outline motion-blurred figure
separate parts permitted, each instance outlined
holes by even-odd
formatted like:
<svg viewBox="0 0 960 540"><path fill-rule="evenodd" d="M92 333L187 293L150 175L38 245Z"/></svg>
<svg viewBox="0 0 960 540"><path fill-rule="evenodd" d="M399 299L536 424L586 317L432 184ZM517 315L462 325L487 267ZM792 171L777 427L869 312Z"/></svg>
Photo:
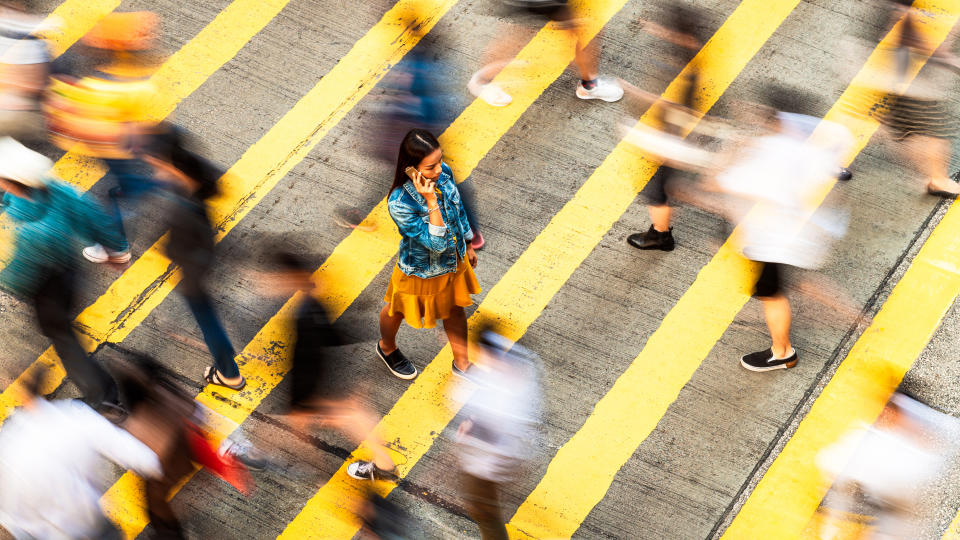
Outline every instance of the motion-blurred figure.
<svg viewBox="0 0 960 540"><path fill-rule="evenodd" d="M120 385L126 398L130 413L123 427L156 453L162 465L163 474L147 479L145 489L147 511L157 538L168 539L185 538L182 527L169 502L173 488L194 470L192 462L201 464L245 493L249 493L251 482L247 470L230 455L218 455L209 442L204 427L201 406L166 376L159 364L150 357L138 357L133 367L120 376Z"/></svg>
<svg viewBox="0 0 960 540"><path fill-rule="evenodd" d="M652 22L645 22L644 29L666 42L674 51L676 69L684 69L681 74L682 87L677 105L691 111L696 109L704 59L696 55L708 37L703 35L702 18L694 9L676 2L669 5L667 21L663 26ZM671 224L671 208L667 192L672 192L675 179L681 172L664 163L658 169L642 191L647 201L652 224L646 232L632 234L626 239L630 245L639 249L672 251L675 246ZM657 123L662 131L681 138L696 118L684 113L684 109L656 104L654 109Z"/></svg>
<svg viewBox="0 0 960 540"><path fill-rule="evenodd" d="M182 278L179 288L199 326L214 362L203 374L204 382L240 391L246 384L234 359L236 353L216 313L205 283L214 261L215 233L208 214L206 201L217 194L220 171L191 148L196 147L187 133L169 124L163 124L151 138L152 143L144 150L144 159L154 168L156 179L169 185L167 192L171 208L166 218L169 234L165 252L172 262L180 267Z"/></svg>
<svg viewBox="0 0 960 540"><path fill-rule="evenodd" d="M119 539L123 536L104 515L99 505L99 475L107 465L104 458L135 471L149 479L161 477L161 463L153 451L128 433L115 426L84 404L76 400L47 401L36 394L41 382L35 378L26 385L24 408L14 413L0 432L0 523L18 539L80 538Z"/></svg>
<svg viewBox="0 0 960 540"><path fill-rule="evenodd" d="M571 33L576 41L574 62L579 72L580 79L576 88L576 96L585 100L598 99L608 102L615 102L621 99L624 92L617 80L609 77L600 77L598 72L599 38L589 39L585 14L576 12L568 6L567 0L497 0L505 15L515 17L530 15L545 17ZM513 98L501 87L492 81L516 52L511 50L517 45L515 38L517 33L515 25L506 25L486 55L488 59L487 64L473 75L467 85L470 92L492 106L499 107L509 105Z"/></svg>
<svg viewBox="0 0 960 540"><path fill-rule="evenodd" d="M471 379L477 386L460 385L458 399L466 404L461 412L463 419L458 428L457 436L462 478L462 491L471 518L478 524L483 540L506 540L507 532L501 510L500 496L503 485L513 480L533 450L531 444L540 416L539 410L541 397L535 356L529 351L512 342L488 328L481 331L478 346L481 351L479 363L483 369L476 369Z"/></svg>
<svg viewBox="0 0 960 540"><path fill-rule="evenodd" d="M118 413L117 389L113 378L84 351L72 327L72 305L75 295L79 247L82 242L94 241L117 251L124 251L127 246L118 230L114 228L108 215L89 196L81 196L69 184L49 176L52 161L7 137L0 139L0 191L4 191L3 208L9 217L19 224L13 258L0 273L0 286L33 306L42 333L50 339L69 377L79 388L85 401L92 407L103 412Z"/></svg>
<svg viewBox="0 0 960 540"><path fill-rule="evenodd" d="M94 72L77 80L63 75L52 78L47 104L47 112L52 141L63 149L74 153L102 159L116 185L108 191L117 226L125 236L119 203L121 199L137 200L148 194L156 187L147 168L137 156L144 136L157 123L150 113L157 91L150 79L157 63L155 43L159 27L159 16L150 12L110 13L80 40L85 46L108 55L108 60L96 67ZM98 244L83 249L83 256L94 263L127 263L130 259L130 251L114 252Z"/></svg>
<svg viewBox="0 0 960 540"><path fill-rule="evenodd" d="M827 519L817 538L831 540L850 537L841 534L843 515L866 515L874 518L865 535L857 537L866 540L907 540L919 538L920 510L924 505L922 494L938 479L946 463L943 457L946 449L944 436L951 430L956 433L956 420L940 413L901 393L895 393L873 426L858 426L837 442L820 453L816 463L827 477L833 479L833 485L824 502ZM947 427L945 417L954 426Z"/></svg>
<svg viewBox="0 0 960 540"><path fill-rule="evenodd" d="M302 299L295 318L296 332L290 374L292 381L290 416L295 426L305 432L317 424L338 430L357 442L365 441L373 456L371 461L359 461L349 464L347 471L353 478L375 480L395 480L395 465L382 439L376 431L377 416L362 400L357 389L345 385L341 376L337 373L338 353L337 349L344 341L332 325L326 309L319 301L310 266L300 256L281 250L270 255L270 268L264 272L264 288L267 293L284 298L296 294Z"/></svg>
<svg viewBox="0 0 960 540"><path fill-rule="evenodd" d="M31 13L29 3L24 0L6 0L0 3L0 135L7 135L24 142L40 142L46 137L45 123L40 104L40 99L47 84L51 56L46 41L40 36L46 29L43 18Z"/></svg>
<svg viewBox="0 0 960 540"><path fill-rule="evenodd" d="M956 71L960 70L960 61L950 51L953 39L946 39L927 60L931 47L923 34L924 18L937 15L922 11L907 0L887 0L891 10L893 23L901 21L895 47L891 54L891 72L882 78L882 89L887 91L888 109L880 114L879 121L886 126L894 140L902 144L905 156L915 165L925 182L928 194L954 199L960 192L960 184L950 178L948 170L951 150L951 138L956 134L956 126L948 111L944 100ZM920 65L924 66L911 83L907 83L909 73Z"/></svg>
<svg viewBox="0 0 960 540"><path fill-rule="evenodd" d="M742 356L741 365L754 372L794 367L799 359L791 344L790 333L792 316L790 304L783 285L783 275L788 266L815 268L822 264L833 239L846 232L846 215L817 207L832 185L840 161L852 144L852 137L845 127L795 112L802 109L802 97L793 89L772 85L766 89L767 104L759 107L757 123L762 132L736 151L731 163L715 177L722 191L756 204L739 224L742 233L734 237L742 254L762 267L752 294L762 301L766 320L772 339L771 348Z"/></svg>

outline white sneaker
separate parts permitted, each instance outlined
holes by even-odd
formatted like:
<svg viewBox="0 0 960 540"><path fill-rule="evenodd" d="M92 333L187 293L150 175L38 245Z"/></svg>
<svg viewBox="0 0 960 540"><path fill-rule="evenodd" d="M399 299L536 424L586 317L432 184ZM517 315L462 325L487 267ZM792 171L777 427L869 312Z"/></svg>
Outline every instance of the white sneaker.
<svg viewBox="0 0 960 540"><path fill-rule="evenodd" d="M598 99L608 102L615 102L621 99L624 94L624 90L615 79L608 77L598 77L596 85L592 89L588 90L582 86L582 81L577 83L576 96L583 100Z"/></svg>
<svg viewBox="0 0 960 540"><path fill-rule="evenodd" d="M95 263L110 263L121 264L129 262L131 258L130 250L119 252L109 251L100 244L96 244L85 248L82 251L83 256L88 260Z"/></svg>
<svg viewBox="0 0 960 540"><path fill-rule="evenodd" d="M480 84L478 74L475 73L468 83L468 89L474 96L478 97L489 105L496 107L502 107L512 103L512 97L496 84L492 83Z"/></svg>

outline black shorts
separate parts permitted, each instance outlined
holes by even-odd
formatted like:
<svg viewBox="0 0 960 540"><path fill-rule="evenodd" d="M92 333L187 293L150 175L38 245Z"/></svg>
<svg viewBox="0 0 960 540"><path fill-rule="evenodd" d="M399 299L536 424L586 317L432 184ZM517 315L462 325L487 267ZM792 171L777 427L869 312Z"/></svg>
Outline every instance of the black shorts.
<svg viewBox="0 0 960 540"><path fill-rule="evenodd" d="M568 22L573 18L566 0L498 0L502 6L501 13L502 16L513 16L531 14L545 17L551 21L562 22Z"/></svg>
<svg viewBox="0 0 960 540"><path fill-rule="evenodd" d="M664 206L668 204L668 190L672 191L672 184L679 171L666 166L660 166L648 182L641 192L649 205L654 206Z"/></svg>
<svg viewBox="0 0 960 540"><path fill-rule="evenodd" d="M782 292L781 263L761 262L762 268L760 275L754 287L753 296L758 298L771 297L775 296Z"/></svg>

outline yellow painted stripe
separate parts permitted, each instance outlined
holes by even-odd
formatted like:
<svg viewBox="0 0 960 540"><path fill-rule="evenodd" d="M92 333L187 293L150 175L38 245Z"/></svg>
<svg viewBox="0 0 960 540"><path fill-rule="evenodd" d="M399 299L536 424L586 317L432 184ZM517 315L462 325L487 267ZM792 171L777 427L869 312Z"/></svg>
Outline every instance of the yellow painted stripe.
<svg viewBox="0 0 960 540"><path fill-rule="evenodd" d="M815 458L819 452L837 441L857 424L874 422L890 396L926 345L960 291L960 208L954 203L928 239L869 327L855 344L796 431L759 483L726 532L723 538L797 538L829 487L831 482L816 467Z"/></svg>
<svg viewBox="0 0 960 540"><path fill-rule="evenodd" d="M605 494L618 471L655 427L700 364L749 298L749 285L756 277L757 266L736 254L733 241L728 240L698 275L694 283L666 316L632 364L598 403L582 428L560 448L539 484L517 510L509 525L513 536L550 537L570 537ZM877 122L865 119L871 103L862 99L870 80L883 70L889 57L881 51L890 50L892 32L878 47L824 119L842 123L847 114L859 112L860 121L849 123L857 142L848 162L863 148L876 129ZM943 33L929 35L939 43L950 26L934 25ZM819 194L821 203L828 193L828 189ZM759 535L753 538L775 537Z"/></svg>
<svg viewBox="0 0 960 540"><path fill-rule="evenodd" d="M179 103L195 91L212 75L231 59L285 7L289 0L234 0L191 40L164 62L151 79L157 90L157 99L151 103L147 114L159 121L171 114ZM106 169L101 161L73 153L69 151L54 164L53 174L82 190L88 190L105 175ZM0 218L0 245L13 245L13 233L15 228L3 214ZM0 257L0 264L5 265L13 253L11 248Z"/></svg>
<svg viewBox="0 0 960 540"><path fill-rule="evenodd" d="M942 540L960 540L960 512L955 516L942 537Z"/></svg>
<svg viewBox="0 0 960 540"><path fill-rule="evenodd" d="M49 26L54 26L53 30L43 34L50 44L51 54L55 58L61 55L97 24L100 20L119 6L122 0L66 0L55 9L46 19Z"/></svg>
<svg viewBox="0 0 960 540"><path fill-rule="evenodd" d="M523 71L527 84L513 93L514 100L509 107L493 110L478 99L467 107L440 137L446 145L462 149L454 155L447 153L447 159L460 177L465 178L502 135L552 82L561 75L571 58L556 57L553 52L562 46L572 51L573 43L568 41L568 34L550 26L539 33L499 77L516 78L522 66L537 65L537 72ZM286 374L288 344L292 333L290 322L302 298L298 294L287 301L245 348L236 360L247 380L247 385L243 392L232 394L227 401L219 397L215 388L208 388L197 397L198 401L220 414L227 421L219 430L220 435L227 435L252 412ZM395 254L399 239L382 202L380 206L386 220L376 233L353 234L340 244L314 276L316 281L337 285L324 291L324 301L332 306L332 315L338 318L369 282ZM137 532L144 511L134 502L140 499L142 488L134 475L128 473L110 489L101 502L108 515L123 526L128 535ZM626 1L591 6L588 14L605 23ZM365 281L353 279L359 274L369 276ZM470 146L461 143L476 134ZM376 219L376 209L367 219ZM345 273L336 277L339 268ZM388 235L376 237L386 231Z"/></svg>
<svg viewBox="0 0 960 540"><path fill-rule="evenodd" d="M220 181L224 192L211 203L211 214L218 226L220 240L313 148L382 77L398 61L425 35L458 0L401 0L340 60L338 64L235 164ZM180 279L160 250L165 236L130 267L96 303L85 310L77 319L84 332L84 346L90 350L102 342L120 342L166 297ZM218 400L214 389L208 389L197 399L229 418L241 420L250 414L247 403L259 403L280 380L270 376L272 368L262 357L248 358L242 353L238 361L248 382L244 391L230 395L231 404ZM104 494L101 503L110 518L117 522L128 537L137 535L148 522L140 504L142 489L134 474L127 473ZM271 327L287 337L290 333L282 321L276 321ZM48 350L40 361L48 364L56 359L53 350ZM228 422L218 430L225 436L236 426Z"/></svg>
<svg viewBox="0 0 960 540"><path fill-rule="evenodd" d="M960 291L960 209L954 203L927 240L870 325L856 342L791 438L762 478L723 536L730 539L777 538L799 538L830 485L830 479L824 477L815 465L816 455L858 424L874 422L892 393L927 344ZM928 39L938 43L943 41L960 16L960 0L942 0L922 6L936 16L926 19L924 29Z"/></svg>
<svg viewBox="0 0 960 540"><path fill-rule="evenodd" d="M621 142L554 218L488 294L471 319L473 325L483 318L497 319L509 339L516 340L521 337L567 280L631 203L642 185L655 172L656 164L646 160L626 143ZM429 449L438 435L457 413L451 394L455 384L450 377L451 352L448 345L427 367L378 425L387 441L397 441L402 446L403 462L398 465L398 473L404 477ZM799 0L747 0L739 6L699 54L701 58L708 56L714 61L706 62L705 86L699 106L705 110L712 106ZM346 476L346 462L306 505L281 536L290 538L311 537L350 538L359 526L350 506L362 496L363 485ZM666 89L665 98L677 100L681 77ZM367 449L363 447L354 452L354 457L369 457ZM393 485L378 486L382 494L389 493ZM639 179L632 186L626 179Z"/></svg>
<svg viewBox="0 0 960 540"><path fill-rule="evenodd" d="M180 102L202 85L204 81L238 53L243 46L280 12L290 0L235 0L191 40L164 62L152 79L158 90L158 99L152 103L149 114L158 119L168 116ZM68 152L54 166L54 173L82 189L88 189L103 176L105 170L101 162ZM65 374L59 366L52 348L48 348L36 363L52 370L47 391L51 391L58 386ZM20 403L17 393L25 375L21 375L0 397L0 421L6 418L12 408ZM146 253L143 266L162 264L155 251ZM3 214L0 218L0 229L8 235L13 229ZM113 302L120 301L117 290L111 289L107 294ZM96 347L97 343L88 343L89 351ZM81 316L79 324L87 324Z"/></svg>

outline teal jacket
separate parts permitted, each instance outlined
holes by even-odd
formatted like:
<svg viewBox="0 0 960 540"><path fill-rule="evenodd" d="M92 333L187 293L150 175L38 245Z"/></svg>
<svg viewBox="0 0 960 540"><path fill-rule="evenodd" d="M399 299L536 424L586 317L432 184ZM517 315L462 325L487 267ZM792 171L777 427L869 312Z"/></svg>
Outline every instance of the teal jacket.
<svg viewBox="0 0 960 540"><path fill-rule="evenodd" d="M50 180L46 188L33 190L31 199L20 198L8 193L4 195L0 207L17 225L16 246L12 259L0 273L0 287L10 293L22 298L31 298L47 278L58 273L71 270L77 267L79 254L83 246L98 243L112 251L122 251L128 248L125 240L101 206L88 195L81 195L71 186L59 180Z"/></svg>

